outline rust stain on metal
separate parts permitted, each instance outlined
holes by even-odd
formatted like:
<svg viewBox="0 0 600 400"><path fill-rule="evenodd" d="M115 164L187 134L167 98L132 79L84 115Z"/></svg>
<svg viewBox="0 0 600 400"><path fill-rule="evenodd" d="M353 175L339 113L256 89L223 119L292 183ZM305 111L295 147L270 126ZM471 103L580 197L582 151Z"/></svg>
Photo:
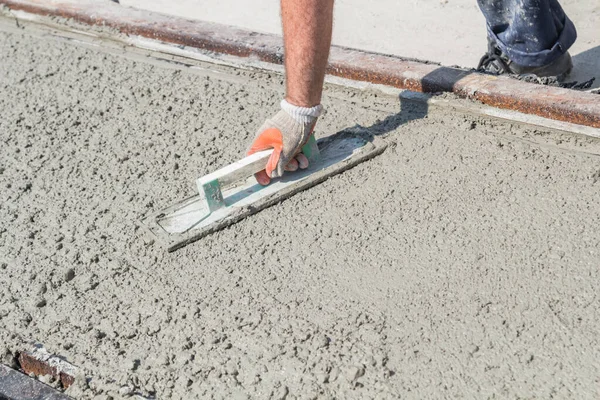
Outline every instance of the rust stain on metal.
<svg viewBox="0 0 600 400"><path fill-rule="evenodd" d="M63 388L67 388L74 383L74 377L62 371L58 371L58 369L41 360L38 359L27 351L20 353L18 357L19 364L20 366L26 374L33 374L36 376L50 375L61 382Z"/></svg>
<svg viewBox="0 0 600 400"><path fill-rule="evenodd" d="M593 94L517 81L508 77L498 77L380 54L332 46L327 73L340 77L426 93L451 92L461 97L479 101L490 106L522 112L552 119L600 128L600 97ZM110 27L124 34L141 36L177 45L187 46L211 52L255 59L265 62L277 64L283 64L283 47L281 38L274 35L263 34L214 23L188 20L120 6L114 3L98 4L88 0L82 0L76 3L58 1L50 3L43 0L0 0L0 3L12 9L40 15L68 18L84 24Z"/></svg>
<svg viewBox="0 0 600 400"><path fill-rule="evenodd" d="M591 93L579 92L573 90L527 83L503 76L493 76L478 74L472 74L457 82L453 89L454 93L462 97L476 100L500 108L509 109L561 121L600 128L600 97Z"/></svg>

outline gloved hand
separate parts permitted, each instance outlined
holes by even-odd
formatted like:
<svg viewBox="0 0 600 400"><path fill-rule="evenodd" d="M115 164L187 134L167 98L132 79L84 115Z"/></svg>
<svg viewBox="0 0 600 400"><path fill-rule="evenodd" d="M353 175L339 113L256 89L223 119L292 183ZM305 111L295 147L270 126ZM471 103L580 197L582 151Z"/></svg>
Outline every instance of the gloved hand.
<svg viewBox="0 0 600 400"><path fill-rule="evenodd" d="M321 114L323 107L319 105L309 108L295 106L282 99L281 106L282 110L266 121L259 129L253 142L246 155L273 148L274 150L268 161L266 169L255 175L258 182L262 185L269 185L271 178L283 176L284 171L294 171L299 168L303 169L308 167L308 159L301 152L302 147L312 135L317 119Z"/></svg>

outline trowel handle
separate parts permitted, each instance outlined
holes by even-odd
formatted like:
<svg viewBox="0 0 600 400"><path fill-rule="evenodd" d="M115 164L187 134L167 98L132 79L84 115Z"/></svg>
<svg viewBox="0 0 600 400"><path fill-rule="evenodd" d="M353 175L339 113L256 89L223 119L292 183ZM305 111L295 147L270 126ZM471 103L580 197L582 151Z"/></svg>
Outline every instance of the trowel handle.
<svg viewBox="0 0 600 400"><path fill-rule="evenodd" d="M198 179L197 182L199 188L211 182L218 181L220 186L224 186L248 177L260 171L265 169L270 156L273 152L273 148L255 153L205 176ZM311 163L319 160L319 150L314 136L311 136L306 144L301 149Z"/></svg>
<svg viewBox="0 0 600 400"><path fill-rule="evenodd" d="M274 149L270 149L264 151L258 152L246 157L245 158L202 177L197 180L198 193L205 198L209 209L212 212L222 208L226 206L221 188L239 180L244 179L266 168L267 163Z"/></svg>
<svg viewBox="0 0 600 400"><path fill-rule="evenodd" d="M229 184L250 176L266 168L267 163L274 149L270 149L255 153L240 160L202 177L197 180L198 187L201 187L213 181L218 181L221 186L225 186Z"/></svg>

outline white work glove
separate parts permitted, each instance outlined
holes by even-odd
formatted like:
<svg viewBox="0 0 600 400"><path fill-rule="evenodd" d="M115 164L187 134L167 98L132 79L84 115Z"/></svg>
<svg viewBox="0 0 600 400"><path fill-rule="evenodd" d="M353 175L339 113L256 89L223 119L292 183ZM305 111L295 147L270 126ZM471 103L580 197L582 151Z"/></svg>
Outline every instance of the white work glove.
<svg viewBox="0 0 600 400"><path fill-rule="evenodd" d="M309 108L295 106L282 99L281 104L281 111L265 121L259 129L253 142L246 155L273 148L274 150L270 157L265 170L256 174L257 181L263 185L268 185L271 179L282 176L285 171L294 171L299 168L303 169L308 167L308 159L301 152L302 147L308 140L313 133L316 122L323 109L322 104Z"/></svg>

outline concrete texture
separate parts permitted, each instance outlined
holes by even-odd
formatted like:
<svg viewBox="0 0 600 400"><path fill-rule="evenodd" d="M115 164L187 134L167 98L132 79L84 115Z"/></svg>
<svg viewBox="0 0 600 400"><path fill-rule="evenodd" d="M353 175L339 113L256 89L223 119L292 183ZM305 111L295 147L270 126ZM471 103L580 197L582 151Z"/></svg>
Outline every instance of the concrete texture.
<svg viewBox="0 0 600 400"><path fill-rule="evenodd" d="M121 398L136 393L159 398L492 398L598 398L600 309L597 294L600 235L600 141L439 110L374 92L327 86L324 103L328 110L316 129L321 136L359 124L389 141L385 154L171 255L150 242L137 222L141 217L194 193L194 178L238 159L257 126L275 110L284 90L282 76L195 63L166 62L118 47L101 49L75 41L60 40L31 27L17 28L13 21L2 20L0 36L0 137L3 152L0 163L0 355L4 361L35 339L79 367L90 380L79 376L67 392L75 398Z"/></svg>
<svg viewBox="0 0 600 400"><path fill-rule="evenodd" d="M474 68L487 48L484 19L475 0L389 0L366 3L360 0L336 0L333 43L338 45L437 62L447 66L457 65L463 67ZM182 0L175 2L163 0L120 0L120 4L188 18L222 23L242 27L259 32L281 34L281 26L278 1L268 0L257 0L249 2L234 0ZM593 87L600 87L600 5L596 0L561 0L561 4L576 26L579 36L571 50L575 69L568 79L582 81L596 77Z"/></svg>

